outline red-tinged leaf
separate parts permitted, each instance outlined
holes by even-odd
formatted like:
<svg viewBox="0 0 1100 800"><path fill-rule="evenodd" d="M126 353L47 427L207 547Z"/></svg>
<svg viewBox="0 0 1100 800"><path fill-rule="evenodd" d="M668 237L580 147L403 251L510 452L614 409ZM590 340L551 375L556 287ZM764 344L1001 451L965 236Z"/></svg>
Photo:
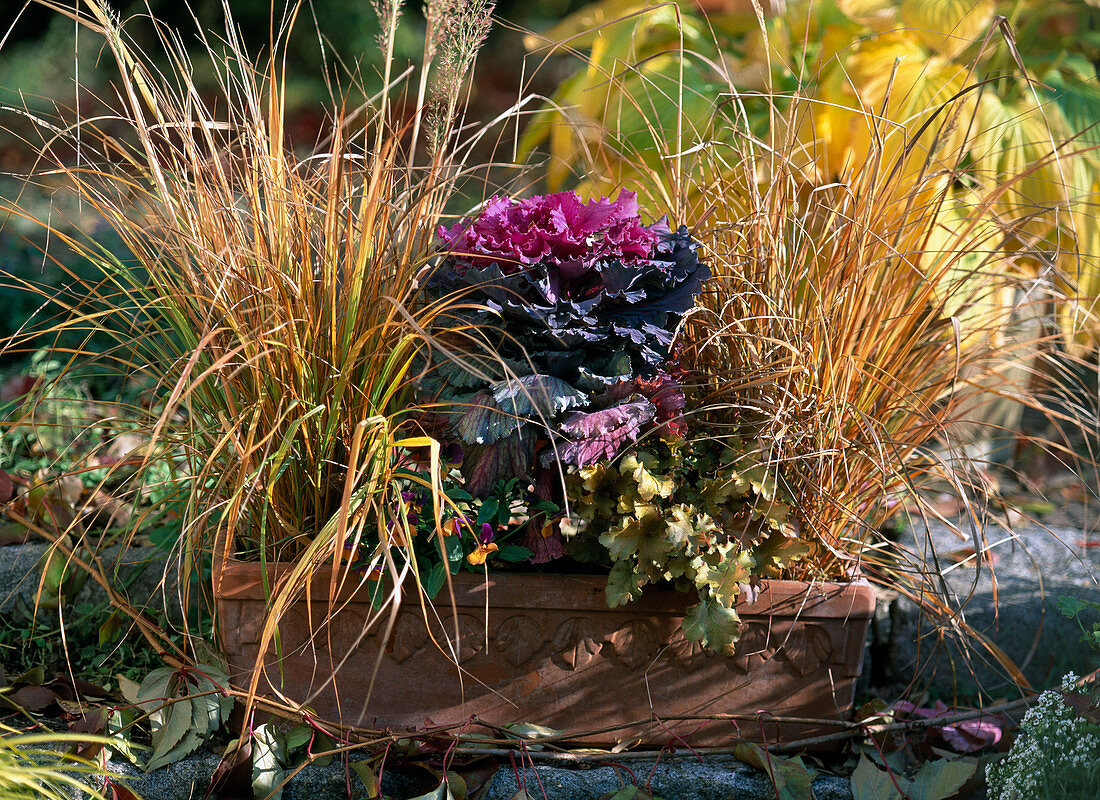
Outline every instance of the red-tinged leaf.
<svg viewBox="0 0 1100 800"><path fill-rule="evenodd" d="M247 736L242 746L229 745L211 778L210 786L207 792L206 797L248 797L252 790L252 738Z"/></svg>
<svg viewBox="0 0 1100 800"><path fill-rule="evenodd" d="M611 459L618 455L625 446L637 440L645 424L652 420L656 412L655 406L644 398L621 402L608 408L593 412L572 412L561 424L561 430L574 439L560 448L559 455L562 461L580 467L588 466L602 459Z"/></svg>
<svg viewBox="0 0 1100 800"><path fill-rule="evenodd" d="M0 526L0 546L25 544L31 537L31 531L20 523L12 522Z"/></svg>
<svg viewBox="0 0 1100 800"><path fill-rule="evenodd" d="M88 710L77 720L69 724L69 733L82 733L94 736L100 736L104 734L110 713L108 709L98 708ZM91 742L77 745L70 749L77 757L90 760L98 756L103 747L102 742Z"/></svg>
<svg viewBox="0 0 1100 800"><path fill-rule="evenodd" d="M4 470L0 470L0 504L5 504L14 498L15 494L15 484L11 475Z"/></svg>
<svg viewBox="0 0 1100 800"><path fill-rule="evenodd" d="M3 381L0 385L0 403L7 403L20 398L30 393L34 388L38 380L36 377L27 375L15 375Z"/></svg>
<svg viewBox="0 0 1100 800"><path fill-rule="evenodd" d="M82 679L78 677L69 681L66 676L58 675L57 680L66 680L82 698L108 698L110 694L106 689L99 685Z"/></svg>
<svg viewBox="0 0 1100 800"><path fill-rule="evenodd" d="M44 686L30 685L22 688L7 696L10 701L28 711L40 711L55 703L59 698L56 692Z"/></svg>
<svg viewBox="0 0 1100 800"><path fill-rule="evenodd" d="M107 790L107 797L111 800L140 800L142 799L125 785L109 782Z"/></svg>
<svg viewBox="0 0 1100 800"><path fill-rule="evenodd" d="M84 733L94 735L99 735L103 733L109 713L107 709L99 708L95 708L87 711L78 719L70 723L68 727L69 731L73 733Z"/></svg>
<svg viewBox="0 0 1100 800"><path fill-rule="evenodd" d="M557 526L547 523L542 525L536 517L525 526L523 545L531 551L530 561L535 564L545 563L561 557L566 554L565 544Z"/></svg>
<svg viewBox="0 0 1100 800"><path fill-rule="evenodd" d="M942 738L956 751L962 753L971 753L986 749L997 745L1002 740L1004 723L998 719L971 719L944 726L941 730Z"/></svg>
<svg viewBox="0 0 1100 800"><path fill-rule="evenodd" d="M465 447L462 469L467 491L477 497L487 496L497 484L499 480L530 472L533 457L534 437L527 430L520 430L491 444L476 444Z"/></svg>
<svg viewBox="0 0 1100 800"><path fill-rule="evenodd" d="M50 682L42 684L56 694L61 701L77 704L78 699L77 692L70 681L63 675L58 674ZM82 714L84 709L82 707L79 712Z"/></svg>
<svg viewBox="0 0 1100 800"><path fill-rule="evenodd" d="M1063 696L1065 701L1073 710L1077 716L1085 719L1091 722L1100 722L1100 703L1093 695L1079 692L1066 692Z"/></svg>
<svg viewBox="0 0 1100 800"><path fill-rule="evenodd" d="M1075 546L1082 548L1096 548L1100 547L1100 539L1078 539Z"/></svg>

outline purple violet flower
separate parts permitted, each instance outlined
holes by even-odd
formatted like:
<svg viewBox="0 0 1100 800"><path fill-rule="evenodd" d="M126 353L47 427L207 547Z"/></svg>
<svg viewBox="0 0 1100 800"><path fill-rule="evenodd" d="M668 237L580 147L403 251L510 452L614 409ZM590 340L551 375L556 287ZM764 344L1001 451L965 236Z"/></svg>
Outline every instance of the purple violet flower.
<svg viewBox="0 0 1100 800"><path fill-rule="evenodd" d="M479 543L484 545L493 541L495 535L493 526L489 523L483 523L479 537Z"/></svg>

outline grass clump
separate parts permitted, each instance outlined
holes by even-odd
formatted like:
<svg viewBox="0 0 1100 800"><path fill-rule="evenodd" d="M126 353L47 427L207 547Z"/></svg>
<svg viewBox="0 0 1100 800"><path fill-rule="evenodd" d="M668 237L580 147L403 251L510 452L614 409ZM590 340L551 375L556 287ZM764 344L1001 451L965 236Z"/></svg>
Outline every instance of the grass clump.
<svg viewBox="0 0 1100 800"><path fill-rule="evenodd" d="M23 733L7 725L0 724L0 796L7 800L69 800L76 794L98 800L107 800L109 793L97 786L105 776L104 771L87 759L58 748L67 745L77 747L93 743L104 745L111 743L109 738L79 734L49 733Z"/></svg>
<svg viewBox="0 0 1100 800"><path fill-rule="evenodd" d="M142 468L167 460L176 465L185 491L168 496L181 533L176 544L182 606L191 605L192 576L235 556L292 565L276 579L266 578L270 601L260 654L277 636L278 620L321 565L337 565L329 594L385 573L390 603L400 600L402 582L424 583L415 552L416 525L403 508L410 487L425 493L423 518L432 522L420 536L442 547L443 465L438 444L419 424L415 384L449 300L428 298L420 291L432 257L437 229L465 174L458 138L466 79L490 24L491 2L429 3L422 77L410 76L395 63L401 3L377 3L385 90L357 109L334 93L322 139L307 156L287 142L286 52L276 40L267 56L253 62L232 25L220 42L199 34L218 83L213 97L192 82L192 57L175 33L153 24L159 58L143 55L108 6L93 0L78 10L44 2L102 41L117 71L117 98L109 115L62 131L43 121L39 153L50 172L114 233L128 257L123 262L93 238L51 227L55 240L98 268L96 280L80 282L90 301L69 306L49 331L112 332L115 345L104 353L77 353L114 364L147 387L149 400L138 420L145 441L137 458ZM74 523L54 539L68 553L81 535ZM175 649L148 620L143 632L171 653ZM291 30L304 6L291 3L280 30ZM150 519L152 512L132 519L131 535ZM11 203L7 210L24 219L31 216ZM19 121L45 118L16 110ZM16 335L6 346L17 349L26 342Z"/></svg>

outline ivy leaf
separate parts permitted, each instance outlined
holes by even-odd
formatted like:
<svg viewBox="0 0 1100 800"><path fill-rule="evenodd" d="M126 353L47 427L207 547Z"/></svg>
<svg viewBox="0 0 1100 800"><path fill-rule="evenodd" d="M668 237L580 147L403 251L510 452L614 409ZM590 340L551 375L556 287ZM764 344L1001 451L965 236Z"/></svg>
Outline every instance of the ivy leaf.
<svg viewBox="0 0 1100 800"><path fill-rule="evenodd" d="M285 742L273 723L264 723L256 727L253 733L253 758L252 785L254 797L269 800L281 800L283 786L286 776L283 764L287 755Z"/></svg>
<svg viewBox="0 0 1100 800"><path fill-rule="evenodd" d="M313 739L313 730L309 727L305 725L298 725L287 732L284 737L285 747L288 754L308 744Z"/></svg>
<svg viewBox="0 0 1100 800"><path fill-rule="evenodd" d="M682 623L683 634L689 641L698 641L705 647L716 650L725 650L740 638L740 620L733 608L727 608L711 598L707 598L689 609Z"/></svg>
<svg viewBox="0 0 1100 800"><path fill-rule="evenodd" d="M426 596L430 599L434 599L442 588L446 581L447 567L441 562L434 565L430 572L426 575L423 581L423 588Z"/></svg>
<svg viewBox="0 0 1100 800"><path fill-rule="evenodd" d="M903 795L911 800L945 800L955 795L976 770L976 764L962 761L951 761L944 759L926 762L911 780L896 773L892 775L878 768L863 755L851 778L853 800L902 800Z"/></svg>
<svg viewBox="0 0 1100 800"><path fill-rule="evenodd" d="M358 776L362 782L368 794L367 796L372 798L381 796L381 783L376 769L371 761L365 760L351 762L350 766Z"/></svg>
<svg viewBox="0 0 1100 800"><path fill-rule="evenodd" d="M970 762L942 759L923 763L905 792L914 800L943 800L954 796L958 791L975 773L977 765Z"/></svg>
<svg viewBox="0 0 1100 800"><path fill-rule="evenodd" d="M895 775L893 780L889 774L878 768L865 756L861 756L860 761L851 776L851 784L853 800L901 800L901 795L898 791L894 781L903 787L909 782L900 776Z"/></svg>
<svg viewBox="0 0 1100 800"><path fill-rule="evenodd" d="M519 545L507 544L500 547L496 555L500 560L511 563L526 561L533 555L533 551L528 548Z"/></svg>
<svg viewBox="0 0 1100 800"><path fill-rule="evenodd" d="M1079 599L1071 596L1063 596L1058 598L1056 605L1058 609L1064 616L1072 618L1089 608L1087 604Z"/></svg>
<svg viewBox="0 0 1100 800"><path fill-rule="evenodd" d="M454 796L451 791L448 783L445 779L438 787L424 794L412 799L413 800L454 800Z"/></svg>
<svg viewBox="0 0 1100 800"><path fill-rule="evenodd" d="M141 762L136 752L141 746L134 743L131 738L136 714L132 708L121 708L111 712L107 719L104 732L111 738L110 750L123 757L132 765L141 768Z"/></svg>
<svg viewBox="0 0 1100 800"><path fill-rule="evenodd" d="M229 680L217 667L201 664L193 667L176 670L168 667L155 670L148 675L136 692L137 705L148 714L151 730L153 752L145 768L147 772L176 761L194 751L204 739L218 730L226 720L232 708L232 699L218 692Z"/></svg>
<svg viewBox="0 0 1100 800"><path fill-rule="evenodd" d="M767 773L774 787L777 800L808 800L813 797L811 790L812 778L799 757L784 758L766 753L755 743L743 742L736 745L734 749L734 757L741 761Z"/></svg>

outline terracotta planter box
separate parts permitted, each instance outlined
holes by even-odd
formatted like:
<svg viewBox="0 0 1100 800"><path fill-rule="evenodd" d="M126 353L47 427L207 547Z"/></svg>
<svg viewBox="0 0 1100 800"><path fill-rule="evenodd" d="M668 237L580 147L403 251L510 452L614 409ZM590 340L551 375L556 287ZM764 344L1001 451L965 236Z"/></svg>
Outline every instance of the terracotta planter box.
<svg viewBox="0 0 1100 800"><path fill-rule="evenodd" d="M363 636L364 621L374 613L365 592L339 598L347 604L327 623L329 573L320 570L311 588L311 606L300 600L280 624L282 665L269 647L260 693L304 701L323 718L361 726L399 731L468 721L472 716L492 724L527 722L578 733L643 719L673 715L748 714L765 709L776 715L834 719L849 717L875 597L869 585L766 581L756 602L737 606L746 627L733 657L710 653L681 636L680 621L694 596L669 589L650 591L630 605L609 610L604 599L604 577L490 573L489 579L464 572L453 579L460 637L455 653L459 667L433 643L415 598L401 608L392 634L383 647L384 618ZM266 606L259 564L231 562L217 573L218 632L234 683L245 684L254 663ZM725 745L735 736L776 741L836 729L797 725L778 729L775 723L681 720L622 731L585 734L573 741L605 745L625 740L659 744L680 737L694 746ZM454 638L454 614L445 588L438 598L431 633L441 645ZM334 684L326 681L345 657Z"/></svg>

